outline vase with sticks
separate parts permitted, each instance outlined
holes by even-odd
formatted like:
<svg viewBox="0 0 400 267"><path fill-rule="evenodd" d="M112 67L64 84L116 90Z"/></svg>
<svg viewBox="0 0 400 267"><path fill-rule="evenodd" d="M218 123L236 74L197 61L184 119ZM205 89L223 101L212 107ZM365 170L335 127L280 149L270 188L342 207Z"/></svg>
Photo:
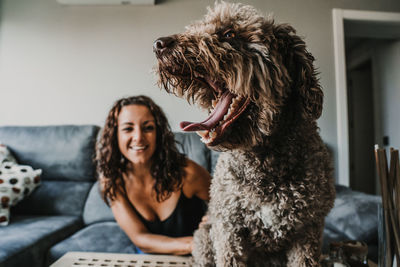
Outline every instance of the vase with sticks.
<svg viewBox="0 0 400 267"><path fill-rule="evenodd" d="M399 151L396 149L391 148L389 152L390 160L390 164L388 167L388 163L385 149L380 149L376 144L375 149L375 153L376 165L381 187L382 205L381 220L383 228L381 232L383 236L379 236L381 241L379 245L384 247L380 247L379 264L380 267L392 267L394 258L396 258L397 265L400 266L400 223L400 174Z"/></svg>

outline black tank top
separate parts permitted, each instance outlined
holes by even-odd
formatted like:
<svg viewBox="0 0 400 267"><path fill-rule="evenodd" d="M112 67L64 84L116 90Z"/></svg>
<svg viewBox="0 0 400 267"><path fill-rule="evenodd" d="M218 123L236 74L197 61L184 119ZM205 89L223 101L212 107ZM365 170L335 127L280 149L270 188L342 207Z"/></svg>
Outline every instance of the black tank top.
<svg viewBox="0 0 400 267"><path fill-rule="evenodd" d="M149 221L144 218L135 208L133 204L128 200L132 208L149 231L154 234L167 235L165 236L175 237L192 236L195 229L197 229L202 217L205 213L207 208L206 203L201 199L195 196L191 198L187 198L181 190L181 194L174 210L170 216L166 219L161 222L158 218L154 221Z"/></svg>

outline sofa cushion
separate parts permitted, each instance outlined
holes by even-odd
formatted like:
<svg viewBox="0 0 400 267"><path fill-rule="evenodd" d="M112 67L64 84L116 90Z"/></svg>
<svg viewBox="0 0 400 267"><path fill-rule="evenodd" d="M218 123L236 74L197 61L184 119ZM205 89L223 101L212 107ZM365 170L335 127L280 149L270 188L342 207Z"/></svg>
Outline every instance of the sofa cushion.
<svg viewBox="0 0 400 267"><path fill-rule="evenodd" d="M7 145L20 164L29 165L36 169L41 168L43 171L42 180L64 180L87 181L94 181L95 170L92 158L94 154L96 138L99 128L98 126L90 125L79 126L73 125L64 125L62 126L6 126L0 127L0 138L1 142Z"/></svg>
<svg viewBox="0 0 400 267"><path fill-rule="evenodd" d="M364 241L365 242L376 241L378 233L377 231L378 221L378 206L381 202L381 196L375 196L351 190L352 189L342 186L336 185L336 197L334 207L326 218L325 226L330 229L336 232L342 233L349 239Z"/></svg>
<svg viewBox="0 0 400 267"><path fill-rule="evenodd" d="M29 196L15 206L11 210L13 214L38 215L63 215L82 216L83 210L87 196L93 184L92 182L61 181L42 181L42 184Z"/></svg>
<svg viewBox="0 0 400 267"><path fill-rule="evenodd" d="M10 226L0 228L0 266L14 267L21 266L44 266L46 252L50 247L78 230L83 225L78 216L12 216Z"/></svg>
<svg viewBox="0 0 400 267"><path fill-rule="evenodd" d="M86 201L83 213L83 220L85 225L92 224L97 222L110 221L115 221L113 214L110 208L106 204L103 200L100 193L99 183L97 181L92 187Z"/></svg>
<svg viewBox="0 0 400 267"><path fill-rule="evenodd" d="M177 146L180 152L185 154L186 156L205 168L206 170L211 171L210 155L210 151L205 144L200 141L200 137L195 133L188 133L176 132L175 135L175 139L177 142Z"/></svg>
<svg viewBox="0 0 400 267"><path fill-rule="evenodd" d="M124 253L137 253L139 252L137 248L121 229L116 222L103 222L99 223L96 223L86 227L73 235L57 244L50 249L47 263L50 264L59 258L67 252L72 251L95 252Z"/></svg>

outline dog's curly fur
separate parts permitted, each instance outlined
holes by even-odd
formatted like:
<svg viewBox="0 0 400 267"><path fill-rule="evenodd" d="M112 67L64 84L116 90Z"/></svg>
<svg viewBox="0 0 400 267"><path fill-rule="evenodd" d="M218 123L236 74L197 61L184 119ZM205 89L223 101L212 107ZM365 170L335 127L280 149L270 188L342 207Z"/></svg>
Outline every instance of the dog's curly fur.
<svg viewBox="0 0 400 267"><path fill-rule="evenodd" d="M216 126L216 139L206 130L205 142L212 148L225 151L219 157L210 191L209 222L194 233L195 249L193 253L196 266L318 266L324 222L324 218L332 207L335 195L330 157L319 135L316 120L321 116L323 95L313 64L314 58L306 49L304 42L288 24L276 24L272 19L264 17L252 7L235 3L218 2L210 9L204 19L187 27L185 32L158 39L154 44L158 62L159 83L168 91L211 111L215 100L222 100L221 93L227 91L236 99L243 108L223 129Z"/></svg>

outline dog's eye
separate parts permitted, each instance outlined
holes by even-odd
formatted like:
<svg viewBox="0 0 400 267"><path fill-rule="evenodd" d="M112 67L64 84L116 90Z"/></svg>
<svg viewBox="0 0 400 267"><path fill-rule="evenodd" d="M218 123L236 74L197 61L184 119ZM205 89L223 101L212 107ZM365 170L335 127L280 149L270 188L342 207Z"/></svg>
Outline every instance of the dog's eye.
<svg viewBox="0 0 400 267"><path fill-rule="evenodd" d="M236 36L235 32L234 32L231 30L228 31L223 34L224 38L229 39L235 38Z"/></svg>

